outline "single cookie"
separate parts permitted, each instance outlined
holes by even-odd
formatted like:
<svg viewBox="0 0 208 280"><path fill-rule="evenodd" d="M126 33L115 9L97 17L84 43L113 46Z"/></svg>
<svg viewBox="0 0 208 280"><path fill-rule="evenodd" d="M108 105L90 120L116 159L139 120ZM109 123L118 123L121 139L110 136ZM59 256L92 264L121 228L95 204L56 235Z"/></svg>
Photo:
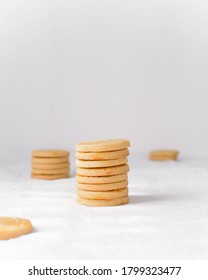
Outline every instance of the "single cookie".
<svg viewBox="0 0 208 280"><path fill-rule="evenodd" d="M36 169L32 168L32 174L37 175L49 175L64 174L68 174L69 172L69 168L55 169L50 170Z"/></svg>
<svg viewBox="0 0 208 280"><path fill-rule="evenodd" d="M94 161L78 160L76 160L76 166L82 168L91 168L108 167L117 166L122 165L128 163L128 161L126 157L124 158L114 160L110 160Z"/></svg>
<svg viewBox="0 0 208 280"><path fill-rule="evenodd" d="M69 155L69 151L61 150L36 150L32 152L32 156L34 157L43 158L41 157L46 158L55 158L53 157L57 158L68 157Z"/></svg>
<svg viewBox="0 0 208 280"><path fill-rule="evenodd" d="M97 200L87 199L79 197L78 196L77 201L81 204L89 206L97 206L95 207L104 206L115 206L119 205L126 204L129 202L129 198L127 196L125 197L109 200Z"/></svg>
<svg viewBox="0 0 208 280"><path fill-rule="evenodd" d="M79 160L97 161L104 160L111 160L123 158L128 156L129 154L129 150L127 149L122 149L122 150L106 152L85 152L87 153L81 152L76 152L76 158Z"/></svg>
<svg viewBox="0 0 208 280"><path fill-rule="evenodd" d="M32 160L32 164L48 164L46 165L53 164L51 165L56 164L69 163L69 159L68 157L58 158L43 158L33 157Z"/></svg>
<svg viewBox="0 0 208 280"><path fill-rule="evenodd" d="M103 192L114 190L126 188L128 185L128 180L123 181L114 183L100 184L84 184L76 182L76 186L78 190L88 191L99 192L105 191Z"/></svg>
<svg viewBox="0 0 208 280"><path fill-rule="evenodd" d="M61 174L51 175L33 174L32 173L31 178L38 179L49 180L53 180L62 179L69 178L69 174L68 173L66 174Z"/></svg>
<svg viewBox="0 0 208 280"><path fill-rule="evenodd" d="M129 167L128 164L124 164L124 165L117 166L115 167L97 168L89 168L91 169L84 168L77 168L77 174L83 176L97 177L100 176L109 176L121 174L125 173L129 171Z"/></svg>
<svg viewBox="0 0 208 280"><path fill-rule="evenodd" d="M58 164L32 164L32 168L36 170L52 170L56 169L54 170L69 168L69 164L67 163L62 163Z"/></svg>
<svg viewBox="0 0 208 280"><path fill-rule="evenodd" d="M119 198L128 196L128 187L116 190L102 192L86 191L81 190L77 190L77 193L78 197L83 198L89 199L102 200L110 200Z"/></svg>
<svg viewBox="0 0 208 280"><path fill-rule="evenodd" d="M1 217L0 218L0 240L6 240L20 236L31 232L32 230L32 225L30 221L26 219L19 218Z"/></svg>
<svg viewBox="0 0 208 280"><path fill-rule="evenodd" d="M82 142L77 144L76 147L76 151L79 152L98 152L111 151L125 149L130 146L130 144L129 140L125 139L110 139L108 140L100 140L92 142Z"/></svg>
<svg viewBox="0 0 208 280"><path fill-rule="evenodd" d="M150 151L149 159L152 160L164 161L169 160L177 160L179 152L176 150L156 150L151 152Z"/></svg>
<svg viewBox="0 0 208 280"><path fill-rule="evenodd" d="M111 176L99 177L90 177L77 175L76 177L76 181L79 183L88 184L101 184L110 183L119 182L127 180L128 176L127 173L125 173L123 174Z"/></svg>

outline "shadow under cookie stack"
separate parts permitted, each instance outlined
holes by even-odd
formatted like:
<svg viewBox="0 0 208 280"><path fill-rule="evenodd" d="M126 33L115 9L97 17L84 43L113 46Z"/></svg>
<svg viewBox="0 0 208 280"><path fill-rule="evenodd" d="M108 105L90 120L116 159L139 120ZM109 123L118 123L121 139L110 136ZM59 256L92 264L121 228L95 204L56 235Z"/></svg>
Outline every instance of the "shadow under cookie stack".
<svg viewBox="0 0 208 280"><path fill-rule="evenodd" d="M89 206L113 206L125 204L129 203L128 190L128 174L129 169L127 157L129 154L128 148L130 144L129 140L121 139L114 139L110 140L103 140L92 142L83 142L76 145L76 161L77 173L76 177L77 197L77 201L81 204Z"/></svg>
<svg viewBox="0 0 208 280"><path fill-rule="evenodd" d="M49 180L54 180L58 179L69 178L70 172L69 152L64 150L37 150L32 152L32 172L31 177L33 178Z"/></svg>

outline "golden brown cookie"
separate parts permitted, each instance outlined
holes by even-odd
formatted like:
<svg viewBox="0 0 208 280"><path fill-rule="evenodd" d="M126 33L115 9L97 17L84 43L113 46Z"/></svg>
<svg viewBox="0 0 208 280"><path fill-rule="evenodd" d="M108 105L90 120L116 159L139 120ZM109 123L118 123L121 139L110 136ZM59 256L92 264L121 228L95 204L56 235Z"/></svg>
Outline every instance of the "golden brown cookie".
<svg viewBox="0 0 208 280"><path fill-rule="evenodd" d="M58 164L69 163L69 159L68 157L58 158L43 158L33 157L32 160L32 164L48 164L46 165L53 164L51 165L55 164Z"/></svg>
<svg viewBox="0 0 208 280"><path fill-rule="evenodd" d="M93 191L89 191L77 190L77 193L78 197L82 198L98 200L110 200L119 198L128 196L128 187L116 190L98 192Z"/></svg>
<svg viewBox="0 0 208 280"><path fill-rule="evenodd" d="M31 178L38 179L49 180L53 180L62 179L69 178L69 174L67 173L68 174L63 174L49 175L33 174L32 173Z"/></svg>
<svg viewBox="0 0 208 280"><path fill-rule="evenodd" d="M61 150L36 150L32 152L32 156L34 157L43 158L41 157L46 158L55 158L53 157L57 158L68 157L69 155L69 151Z"/></svg>
<svg viewBox="0 0 208 280"><path fill-rule="evenodd" d="M108 167L116 166L126 164L128 163L128 161L126 157L124 158L113 160L109 160L95 161L89 160L91 161L81 160L76 160L76 166L82 168L91 168Z"/></svg>
<svg viewBox="0 0 208 280"><path fill-rule="evenodd" d="M127 180L128 176L127 173L125 173L123 174L111 176L99 177L90 177L77 175L76 178L76 179L78 183L89 184L103 184L110 183L119 182Z"/></svg>
<svg viewBox="0 0 208 280"><path fill-rule="evenodd" d="M150 160L164 161L169 160L177 160L179 152L176 150L154 150L156 151L151 151L149 157Z"/></svg>
<svg viewBox="0 0 208 280"><path fill-rule="evenodd" d="M85 184L76 182L76 186L78 190L88 191L92 191L94 192L99 191L97 192L105 191L103 192L108 191L115 190L125 188L128 186L128 180L123 181L114 183L100 184Z"/></svg>
<svg viewBox="0 0 208 280"><path fill-rule="evenodd" d="M91 206L99 207L102 206L115 206L119 205L126 204L129 202L129 198L127 196L125 197L109 200L95 200L82 198L78 197L77 200L79 203L84 205Z"/></svg>
<svg viewBox="0 0 208 280"><path fill-rule="evenodd" d="M30 221L26 219L18 218L4 217L0 217L0 240L5 240L17 237L31 232L32 230L32 225Z"/></svg>
<svg viewBox="0 0 208 280"><path fill-rule="evenodd" d="M106 152L85 152L87 153L81 152L76 152L76 158L79 160L86 160L90 161L90 160L94 161L107 160L111 160L123 158L128 156L129 154L129 150L127 149L122 149L122 150Z"/></svg>
<svg viewBox="0 0 208 280"><path fill-rule="evenodd" d="M118 150L125 149L130 146L130 144L129 140L125 139L110 139L108 140L101 140L90 142L82 142L77 144L76 147L76 151L79 152L101 152Z"/></svg>
<svg viewBox="0 0 208 280"><path fill-rule="evenodd" d="M69 168L69 164L67 163L62 163L58 164L32 164L32 169L39 170L52 170L56 169L54 170Z"/></svg>
<svg viewBox="0 0 208 280"><path fill-rule="evenodd" d="M61 174L65 174L69 173L69 168L55 169L50 170L46 170L42 169L42 170L32 168L32 174L37 175L52 175Z"/></svg>
<svg viewBox="0 0 208 280"><path fill-rule="evenodd" d="M126 164L122 165L113 167L97 168L89 168L91 169L83 168L77 168L77 174L83 176L97 177L100 176L109 176L121 174L128 172L129 170L128 164Z"/></svg>

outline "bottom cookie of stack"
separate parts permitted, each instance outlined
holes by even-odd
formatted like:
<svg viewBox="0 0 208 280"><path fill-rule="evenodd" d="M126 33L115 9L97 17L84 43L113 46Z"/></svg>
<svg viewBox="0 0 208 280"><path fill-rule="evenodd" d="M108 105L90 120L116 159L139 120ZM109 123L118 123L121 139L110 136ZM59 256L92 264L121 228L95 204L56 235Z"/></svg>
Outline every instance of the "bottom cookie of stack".
<svg viewBox="0 0 208 280"><path fill-rule="evenodd" d="M50 180L55 180L60 179L69 178L69 174L59 174L53 175L37 174L33 174L32 173L31 178L37 179Z"/></svg>
<svg viewBox="0 0 208 280"><path fill-rule="evenodd" d="M78 197L77 200L80 204L83 204L89 206L97 206L95 207L104 206L116 206L126 204L129 202L129 197L127 196L119 198L110 200L93 199L89 199Z"/></svg>

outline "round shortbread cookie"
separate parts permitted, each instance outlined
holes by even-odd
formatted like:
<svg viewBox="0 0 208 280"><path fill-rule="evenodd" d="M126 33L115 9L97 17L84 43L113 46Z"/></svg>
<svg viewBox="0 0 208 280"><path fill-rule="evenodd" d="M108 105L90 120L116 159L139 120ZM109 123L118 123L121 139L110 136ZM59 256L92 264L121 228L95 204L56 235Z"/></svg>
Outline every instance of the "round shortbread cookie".
<svg viewBox="0 0 208 280"><path fill-rule="evenodd" d="M100 176L108 176L117 175L125 173L129 171L129 168L128 164L124 164L124 165L117 166L115 167L97 168L89 168L91 169L84 168L77 168L77 174L83 176L95 177Z"/></svg>
<svg viewBox="0 0 208 280"><path fill-rule="evenodd" d="M31 232L32 230L32 225L30 221L30 220L19 218L4 217L0 217L0 240L6 240L20 236Z"/></svg>
<svg viewBox="0 0 208 280"><path fill-rule="evenodd" d="M76 151L79 152L98 152L111 151L125 149L130 146L130 144L129 140L125 139L110 139L108 140L101 140L90 142L82 142L77 144L76 147Z"/></svg>
<svg viewBox="0 0 208 280"><path fill-rule="evenodd" d="M167 161L165 160L177 160L179 152L176 150L154 150L156 151L151 151L149 157L150 160Z"/></svg>
<svg viewBox="0 0 208 280"><path fill-rule="evenodd" d="M32 168L36 170L52 170L56 169L54 170L69 168L69 164L67 163L62 163L58 164L32 164Z"/></svg>
<svg viewBox="0 0 208 280"><path fill-rule="evenodd" d="M101 184L110 183L119 182L127 180L128 176L127 173L125 173L123 174L111 176L99 177L90 177L77 175L76 177L76 181L79 183L88 184Z"/></svg>
<svg viewBox="0 0 208 280"><path fill-rule="evenodd" d="M79 160L91 160L95 161L104 160L111 160L123 158L128 156L129 154L129 150L127 149L122 149L122 150L106 152L84 152L76 152L76 158Z"/></svg>
<svg viewBox="0 0 208 280"><path fill-rule="evenodd" d="M33 157L32 160L32 164L48 164L46 165L52 164L56 164L69 163L69 159L68 157L58 158L43 158Z"/></svg>
<svg viewBox="0 0 208 280"><path fill-rule="evenodd" d="M41 157L46 158L54 158L59 157L57 158L68 157L69 155L69 151L63 150L36 150L32 152L32 156L34 157L43 158Z"/></svg>
<svg viewBox="0 0 208 280"><path fill-rule="evenodd" d="M62 179L69 178L69 174L67 173L68 174L64 174L48 175L44 175L38 174L40 175L34 174L33 175L32 173L31 178L38 179L49 180L53 180Z"/></svg>
<svg viewBox="0 0 208 280"><path fill-rule="evenodd" d="M104 192L114 190L126 188L128 185L128 180L123 181L114 183L100 184L84 184L76 182L76 186L78 190L88 191L99 192Z"/></svg>
<svg viewBox="0 0 208 280"><path fill-rule="evenodd" d="M94 161L78 160L76 160L76 166L82 168L91 168L108 167L118 166L121 165L129 163L126 157L124 158L114 160L110 160Z"/></svg>
<svg viewBox="0 0 208 280"><path fill-rule="evenodd" d="M125 197L109 200L95 200L82 198L78 197L77 200L79 203L84 205L91 206L99 207L100 206L114 206L126 204L129 202L129 197L127 196Z"/></svg>
<svg viewBox="0 0 208 280"><path fill-rule="evenodd" d="M48 175L65 174L69 173L69 168L56 169L48 170L41 170L32 168L32 174L37 175Z"/></svg>
<svg viewBox="0 0 208 280"><path fill-rule="evenodd" d="M101 192L85 191L81 190L77 190L77 193L78 197L83 198L89 199L102 200L110 200L119 198L128 196L128 187L116 190Z"/></svg>

